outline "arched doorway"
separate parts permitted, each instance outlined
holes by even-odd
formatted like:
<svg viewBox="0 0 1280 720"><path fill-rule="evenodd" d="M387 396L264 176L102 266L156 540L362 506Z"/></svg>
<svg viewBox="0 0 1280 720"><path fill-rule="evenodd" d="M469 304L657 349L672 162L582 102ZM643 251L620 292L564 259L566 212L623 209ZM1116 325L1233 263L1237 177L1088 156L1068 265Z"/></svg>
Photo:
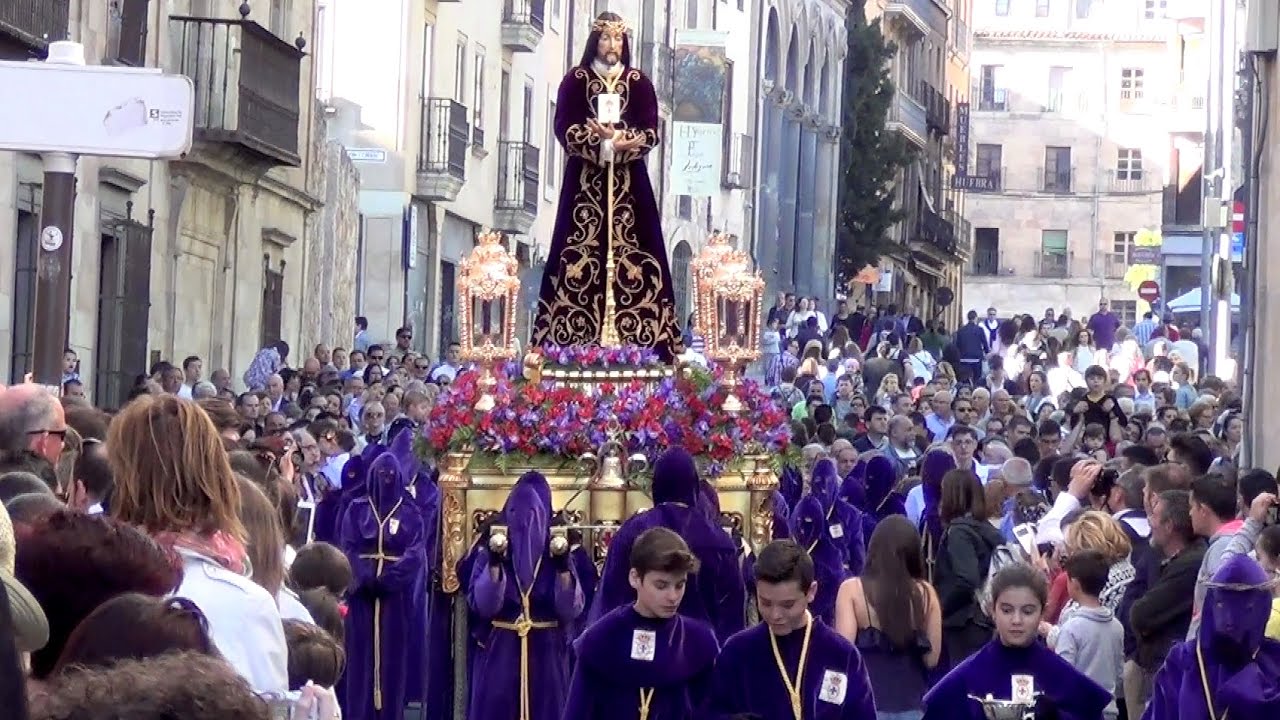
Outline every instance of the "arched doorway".
<svg viewBox="0 0 1280 720"><path fill-rule="evenodd" d="M690 245L685 241L681 240L675 247L672 254L671 269L674 295L680 325L683 329L692 309L691 306L691 269L692 251Z"/></svg>

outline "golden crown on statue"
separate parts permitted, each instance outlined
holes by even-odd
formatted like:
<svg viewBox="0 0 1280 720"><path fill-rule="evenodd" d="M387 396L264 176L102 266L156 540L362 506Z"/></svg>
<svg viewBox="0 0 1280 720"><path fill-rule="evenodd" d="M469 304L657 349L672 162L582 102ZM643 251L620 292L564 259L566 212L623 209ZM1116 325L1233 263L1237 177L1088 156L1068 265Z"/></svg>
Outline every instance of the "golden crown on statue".
<svg viewBox="0 0 1280 720"><path fill-rule="evenodd" d="M625 20L610 20L596 19L592 25L592 31L602 33L611 33L621 35L626 34L629 30L628 26Z"/></svg>

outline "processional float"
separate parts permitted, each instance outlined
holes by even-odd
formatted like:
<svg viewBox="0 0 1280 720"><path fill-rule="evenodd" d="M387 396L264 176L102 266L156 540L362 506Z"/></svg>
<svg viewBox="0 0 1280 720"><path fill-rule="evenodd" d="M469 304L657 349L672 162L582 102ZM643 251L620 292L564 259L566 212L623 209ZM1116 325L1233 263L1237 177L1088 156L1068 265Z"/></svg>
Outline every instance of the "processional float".
<svg viewBox="0 0 1280 720"><path fill-rule="evenodd" d="M426 433L426 450L440 466L440 589L455 594L461 588L458 565L488 527L490 544L505 544L504 527L494 525L517 478L532 469L547 477L560 523L552 527L552 549L564 552L569 531L582 532L582 545L601 568L613 534L627 518L652 507L648 473L666 438L684 431L670 423L697 423L680 444L691 450L719 497L721 525L757 550L773 538L773 497L790 433L788 420L760 388L739 378L746 365L758 359L764 283L746 253L733 249L731 236L715 233L691 266L696 331L706 340L706 357L719 366L712 370L660 363L656 352L617 346L606 333L606 347L542 347L519 357L516 323L520 285L517 262L499 233L487 232L461 266L457 283L461 356L476 368L461 375L439 399ZM465 669L466 602L454 602L454 642L459 671ZM505 436L492 426L513 414L521 416ZM462 707L464 673L455 673L455 707ZM606 305L605 325L613 324L612 307ZM577 408L578 416L566 417L565 405Z"/></svg>

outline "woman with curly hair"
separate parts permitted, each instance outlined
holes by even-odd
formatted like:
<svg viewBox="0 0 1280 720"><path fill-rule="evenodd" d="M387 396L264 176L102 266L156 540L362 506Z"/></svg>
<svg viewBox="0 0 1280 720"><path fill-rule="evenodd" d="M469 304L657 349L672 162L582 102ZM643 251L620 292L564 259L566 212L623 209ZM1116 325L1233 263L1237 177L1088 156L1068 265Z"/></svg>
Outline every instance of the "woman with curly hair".
<svg viewBox="0 0 1280 720"><path fill-rule="evenodd" d="M192 600L208 617L210 633L221 654L260 692L283 693L287 691L287 649L275 597L251 579L245 544L248 535L239 517L241 493L218 432L208 415L193 403L171 396L139 397L113 420L107 441L108 453L116 484L111 510L119 520L140 527L180 556L184 575L176 595Z"/></svg>

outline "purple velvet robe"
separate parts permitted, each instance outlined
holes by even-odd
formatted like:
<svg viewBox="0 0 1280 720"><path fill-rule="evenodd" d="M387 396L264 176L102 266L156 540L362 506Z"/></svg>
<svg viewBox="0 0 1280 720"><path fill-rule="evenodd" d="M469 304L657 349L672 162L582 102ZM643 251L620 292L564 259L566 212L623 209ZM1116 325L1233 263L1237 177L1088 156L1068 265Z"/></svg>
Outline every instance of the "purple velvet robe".
<svg viewBox="0 0 1280 720"><path fill-rule="evenodd" d="M473 628L478 647L469 672L470 687L469 720L516 720L522 717L522 707L527 697L527 720L561 720L570 679L567 653L569 627L583 611L581 590L571 561L566 557L560 570L549 552L550 492L546 479L537 472L526 473L513 488L502 511L509 534L509 546L499 565L492 564L487 546L476 548L466 596L475 621L488 624ZM523 618L536 624L523 639L512 625ZM529 617L524 617L525 607L522 597L527 598ZM528 659L522 669L522 656Z"/></svg>
<svg viewBox="0 0 1280 720"><path fill-rule="evenodd" d="M844 552L830 535L826 514L817 498L810 495L802 499L793 511L790 523L792 538L808 551L814 563L817 588L815 598L809 607L812 613L829 624L834 623L835 608L839 585L850 575L846 569Z"/></svg>
<svg viewBox="0 0 1280 720"><path fill-rule="evenodd" d="M716 664L711 700L705 717L716 720L727 720L737 715L754 714L767 720L794 720L790 697L771 647L769 626L761 624L735 635L724 646ZM814 619L804 674L800 682L803 720L875 720L875 709L870 681L860 655L851 643L819 620ZM805 630L799 629L777 639L779 654L792 681L799 665ZM839 696L830 692L833 683L843 680L843 702L832 702Z"/></svg>
<svg viewBox="0 0 1280 720"><path fill-rule="evenodd" d="M1271 593L1264 587L1268 579L1265 571L1247 556L1238 555L1231 558L1214 576L1214 583L1253 587L1245 590L1210 587L1206 595L1197 639L1179 644L1172 649L1155 678L1154 689L1142 720L1257 720L1280 718L1280 642L1264 638L1264 633L1271 606ZM1204 662L1205 677L1209 685L1214 714L1210 714L1205 695L1197 649Z"/></svg>
<svg viewBox="0 0 1280 720"><path fill-rule="evenodd" d="M545 272L532 336L533 344L587 345L600 343L605 313L606 253L611 241L617 270L611 280L616 306L616 329L621 343L653 348L670 360L674 343L680 339L671 277L657 203L649 179L645 158L658 144L659 113L654 85L639 69L624 68L614 90L621 97L621 122L615 126L625 138L640 137L640 147L616 154L612 163L601 163L601 141L588 129L587 120L596 117L596 96L609 92L606 82L592 67L574 67L567 73L558 90L555 123L556 136L568 155ZM608 177L613 174L612 231L610 241Z"/></svg>
<svg viewBox="0 0 1280 720"><path fill-rule="evenodd" d="M422 573L423 600L419 609L420 615L413 623L414 629L421 628L422 633L412 638L411 666L420 667L422 671L412 675L407 684L406 701L426 704L431 671L431 660L435 646L442 643L448 649L452 644L451 633L433 635L431 628L431 611L434 604L441 601L433 590L439 571L438 549L439 545L439 516L440 498L437 469L424 464L413 450L414 432L402 431L395 436L387 452L399 462L409 483L407 488L421 512L425 529L424 539L426 564ZM445 609L449 609L451 604L448 598L443 598ZM442 682L451 686L450 678L446 676Z"/></svg>
<svg viewBox="0 0 1280 720"><path fill-rule="evenodd" d="M404 477L395 458L385 453L370 464L367 495L352 502L344 516L341 533L341 547L351 564L355 578L345 621L347 658L344 717L356 720L401 718L406 702L421 700L426 667L421 649L426 639L424 575L427 530L417 503L407 490ZM411 688L419 697L409 697Z"/></svg>
<svg viewBox="0 0 1280 720"><path fill-rule="evenodd" d="M789 465L783 467L779 479L779 489L786 500L788 507L794 507L799 501L804 491L804 484L803 477L798 469Z"/></svg>
<svg viewBox="0 0 1280 720"><path fill-rule="evenodd" d="M810 483L810 495L818 499L825 511L828 524L828 532L834 544L844 552L846 571L852 575L861 575L866 561L866 549L863 527L862 512L839 497L841 482L834 461L822 458L815 466Z"/></svg>
<svg viewBox="0 0 1280 720"><path fill-rule="evenodd" d="M589 623L593 623L616 608L634 602L635 594L629 583L631 547L641 534L654 527L665 527L680 535L700 562L700 571L690 576L680 608L681 615L709 622L722 642L745 626L746 597L738 548L729 534L709 519L699 500L699 480L692 457L684 449L672 448L655 463L652 491L655 507L651 510L632 516L621 525L611 540L595 598L589 614Z"/></svg>
<svg viewBox="0 0 1280 720"><path fill-rule="evenodd" d="M629 605L617 608L592 625L573 646L578 657L564 718L575 720L638 720L642 692L650 691L648 720L693 720L709 695L714 667L719 648L714 632L706 623L679 615L669 619L644 618ZM634 658L632 652L636 631L652 631L657 639L652 659Z"/></svg>
<svg viewBox="0 0 1280 720"><path fill-rule="evenodd" d="M342 488L330 488L318 501L315 513L314 532L316 541L338 545L340 541L339 536L341 522L346 510L354 500L365 496L366 492L365 480L367 464L361 456L351 456L343 466L341 474Z"/></svg>
<svg viewBox="0 0 1280 720"><path fill-rule="evenodd" d="M868 513L866 474L867 464L866 460L859 460L847 476L842 480L839 493L840 499L849 503L861 512Z"/></svg>
<svg viewBox="0 0 1280 720"><path fill-rule="evenodd" d="M968 696L985 697L989 694L996 699L1011 699L1013 675L1030 675L1034 677L1035 690L1043 694L1040 704L1051 706L1057 714L1043 713L1058 720L1102 720L1103 711L1112 699L1112 693L1098 685L1054 652L1038 642L1023 648L1006 647L997 639L990 642L946 674L924 698L924 720L984 720L985 716L981 704Z"/></svg>
<svg viewBox="0 0 1280 720"><path fill-rule="evenodd" d="M864 510L864 537L869 539L877 521L894 514L905 515L905 499L901 493L896 492L897 480L896 472L891 461L882 455L875 455L867 461L865 477L867 504Z"/></svg>

